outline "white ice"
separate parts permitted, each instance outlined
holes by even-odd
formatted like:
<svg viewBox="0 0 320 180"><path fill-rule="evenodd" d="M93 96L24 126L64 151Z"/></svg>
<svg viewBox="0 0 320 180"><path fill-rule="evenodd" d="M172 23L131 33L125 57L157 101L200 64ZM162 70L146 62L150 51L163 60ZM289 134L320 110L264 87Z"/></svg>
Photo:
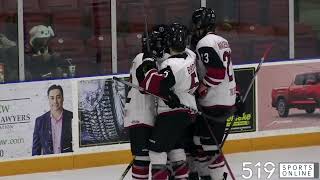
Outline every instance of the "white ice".
<svg viewBox="0 0 320 180"><path fill-rule="evenodd" d="M241 176L249 176L249 171L243 171L243 162L250 162L253 164L250 166L246 166L251 168L253 172L252 177L247 179L257 180L259 179L266 180L268 173L264 172L264 165L268 162L275 163L275 170L273 175L268 179L275 180L279 180L279 175L278 162L320 162L320 146L311 146L313 147L308 147L285 149L276 150L260 151L244 153L236 153L227 155L227 160L230 165L233 172L237 180L246 179ZM123 164L124 165L108 166L100 167L83 169L62 171L45 173L40 173L21 175L0 177L0 180L118 180L125 169L127 165ZM130 180L131 173L129 172L124 180ZM266 168L272 169L271 164ZM259 165L260 167L260 177L258 177L259 173Z"/></svg>

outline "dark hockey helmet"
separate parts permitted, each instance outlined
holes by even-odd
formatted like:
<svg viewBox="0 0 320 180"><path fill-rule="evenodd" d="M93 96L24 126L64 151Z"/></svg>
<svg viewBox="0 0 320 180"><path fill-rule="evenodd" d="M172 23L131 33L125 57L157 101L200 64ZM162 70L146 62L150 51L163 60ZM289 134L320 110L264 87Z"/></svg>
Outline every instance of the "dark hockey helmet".
<svg viewBox="0 0 320 180"><path fill-rule="evenodd" d="M170 48L174 49L175 50L181 52L179 51L184 51L186 47L187 43L188 33L188 29L183 25L178 23L174 23L170 25L169 38L168 43Z"/></svg>
<svg viewBox="0 0 320 180"><path fill-rule="evenodd" d="M150 50L154 56L158 58L162 58L164 54L165 50L167 47L167 41L163 34L157 31L153 31L149 34L150 44Z"/></svg>
<svg viewBox="0 0 320 180"><path fill-rule="evenodd" d="M192 27L193 35L195 35L199 39L203 37L210 31L214 31L215 29L216 16L214 10L210 8L201 7L193 12L192 19Z"/></svg>
<svg viewBox="0 0 320 180"><path fill-rule="evenodd" d="M156 25L152 27L152 31L156 31L160 33L162 36L167 37L168 35L169 30L169 26L164 24L158 24L160 25Z"/></svg>
<svg viewBox="0 0 320 180"><path fill-rule="evenodd" d="M166 47L167 45L166 49L168 48L168 44L167 44L169 37L169 33L170 27L168 25L162 24L158 24L160 25L156 25L152 27L152 31L156 31L160 33L163 39L166 43Z"/></svg>

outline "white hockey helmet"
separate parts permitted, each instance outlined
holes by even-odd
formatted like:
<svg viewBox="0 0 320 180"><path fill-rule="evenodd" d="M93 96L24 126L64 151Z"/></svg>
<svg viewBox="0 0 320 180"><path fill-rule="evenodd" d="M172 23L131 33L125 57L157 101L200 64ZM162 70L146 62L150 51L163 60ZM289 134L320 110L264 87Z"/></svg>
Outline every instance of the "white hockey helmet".
<svg viewBox="0 0 320 180"><path fill-rule="evenodd" d="M43 25L39 25L32 27L30 31L29 32L30 38L29 42L32 47L33 45L33 43L34 39L39 38L49 38L54 36L54 34L53 30L50 25L49 27L48 25L48 27Z"/></svg>

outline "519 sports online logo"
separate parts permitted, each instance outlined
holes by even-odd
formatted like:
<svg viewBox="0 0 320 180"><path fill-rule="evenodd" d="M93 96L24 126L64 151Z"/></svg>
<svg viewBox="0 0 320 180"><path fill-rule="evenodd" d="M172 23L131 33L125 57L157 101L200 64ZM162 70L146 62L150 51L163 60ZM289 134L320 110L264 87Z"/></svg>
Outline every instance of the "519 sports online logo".
<svg viewBox="0 0 320 180"><path fill-rule="evenodd" d="M254 163L250 162L243 162L242 165L241 177L244 179L319 179L319 163L309 162L282 162L278 163L268 162L258 162Z"/></svg>

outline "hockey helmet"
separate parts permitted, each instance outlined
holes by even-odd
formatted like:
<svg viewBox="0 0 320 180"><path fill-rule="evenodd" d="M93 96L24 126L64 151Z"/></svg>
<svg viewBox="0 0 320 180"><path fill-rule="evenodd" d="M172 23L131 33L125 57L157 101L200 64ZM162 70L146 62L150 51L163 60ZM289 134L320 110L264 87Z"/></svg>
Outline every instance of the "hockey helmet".
<svg viewBox="0 0 320 180"><path fill-rule="evenodd" d="M153 54L158 58L162 58L164 54L165 50L167 47L167 40L166 36L161 33L162 32L156 31L152 31L150 34L149 39L150 37L150 49Z"/></svg>
<svg viewBox="0 0 320 180"><path fill-rule="evenodd" d="M169 52L168 46L169 32L170 29L168 25L162 24L158 24L160 25L156 25L152 27L152 31L156 31L160 33L162 37L165 42L164 44L166 45L165 50L165 52Z"/></svg>
<svg viewBox="0 0 320 180"><path fill-rule="evenodd" d="M178 51L184 51L186 47L187 43L188 31L187 27L181 24L177 23L174 23L170 25L169 38L168 43L170 48L171 48Z"/></svg>
<svg viewBox="0 0 320 180"><path fill-rule="evenodd" d="M215 27L216 19L215 11L213 9L209 8L201 7L193 12L192 19L192 28L193 34L200 38L204 37L209 31L214 31Z"/></svg>
<svg viewBox="0 0 320 180"><path fill-rule="evenodd" d="M156 25L152 27L152 31L154 32L155 31L159 32L164 39L167 39L169 35L169 26L164 24L158 24L160 25Z"/></svg>

